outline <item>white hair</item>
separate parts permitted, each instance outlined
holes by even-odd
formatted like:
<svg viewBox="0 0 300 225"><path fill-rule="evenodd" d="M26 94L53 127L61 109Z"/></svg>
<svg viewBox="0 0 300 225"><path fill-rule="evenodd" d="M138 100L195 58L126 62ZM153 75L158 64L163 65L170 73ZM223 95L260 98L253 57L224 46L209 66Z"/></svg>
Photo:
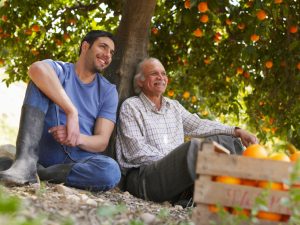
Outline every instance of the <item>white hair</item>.
<svg viewBox="0 0 300 225"><path fill-rule="evenodd" d="M138 86L138 81L143 81L145 80L145 76L143 72L143 67L146 62L151 62L156 61L160 63L162 63L158 59L153 57L149 57L142 60L137 66L136 73L133 80L134 93L137 94L139 94L141 91L141 89L139 85Z"/></svg>

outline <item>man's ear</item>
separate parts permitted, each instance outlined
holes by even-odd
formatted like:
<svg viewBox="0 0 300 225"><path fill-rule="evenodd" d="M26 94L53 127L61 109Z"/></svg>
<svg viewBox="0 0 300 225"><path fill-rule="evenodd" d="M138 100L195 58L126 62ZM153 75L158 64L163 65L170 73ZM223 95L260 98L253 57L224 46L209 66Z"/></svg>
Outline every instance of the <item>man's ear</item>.
<svg viewBox="0 0 300 225"><path fill-rule="evenodd" d="M137 79L136 83L138 87L142 88L143 86L143 82L140 78L139 76L139 79Z"/></svg>
<svg viewBox="0 0 300 225"><path fill-rule="evenodd" d="M90 44L86 41L85 40L82 44L82 50L81 48L82 52L86 52L87 50L88 48L89 50Z"/></svg>

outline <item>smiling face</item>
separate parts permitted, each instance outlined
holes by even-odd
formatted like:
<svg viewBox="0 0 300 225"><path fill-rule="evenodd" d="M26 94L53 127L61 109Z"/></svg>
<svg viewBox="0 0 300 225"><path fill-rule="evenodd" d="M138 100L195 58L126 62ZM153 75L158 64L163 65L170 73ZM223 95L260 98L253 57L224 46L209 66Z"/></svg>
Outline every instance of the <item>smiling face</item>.
<svg viewBox="0 0 300 225"><path fill-rule="evenodd" d="M151 60L151 59L144 62L141 68L141 71L143 75L142 79L139 80L138 84L144 94L149 97L160 97L165 91L167 86L168 80L164 66L157 60Z"/></svg>
<svg viewBox="0 0 300 225"><path fill-rule="evenodd" d="M114 54L115 48L114 42L109 38L107 37L100 37L90 46L89 42L84 42L82 46L82 53L85 57L85 64L89 70L93 73L100 72L107 68L111 62L113 54Z"/></svg>

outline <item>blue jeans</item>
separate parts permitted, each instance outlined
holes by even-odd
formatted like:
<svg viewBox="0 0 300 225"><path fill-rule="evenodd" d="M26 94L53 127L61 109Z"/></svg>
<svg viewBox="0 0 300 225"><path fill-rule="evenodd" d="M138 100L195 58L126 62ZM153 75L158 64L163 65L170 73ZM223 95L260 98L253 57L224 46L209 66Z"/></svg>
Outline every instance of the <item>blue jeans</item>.
<svg viewBox="0 0 300 225"><path fill-rule="evenodd" d="M64 146L57 142L48 131L49 128L60 124L59 111L58 113L59 108L46 96L39 90L33 82L29 82L27 89L23 105L24 104L29 105L36 108L45 113L45 121L43 133L39 145L39 159L38 163L45 167L48 167L57 164L75 163L74 164L66 179L66 185L83 189L88 189L94 191L106 191L116 186L120 182L121 175L119 166L115 160L105 155L98 153L94 153L88 152L77 147L72 147Z"/></svg>

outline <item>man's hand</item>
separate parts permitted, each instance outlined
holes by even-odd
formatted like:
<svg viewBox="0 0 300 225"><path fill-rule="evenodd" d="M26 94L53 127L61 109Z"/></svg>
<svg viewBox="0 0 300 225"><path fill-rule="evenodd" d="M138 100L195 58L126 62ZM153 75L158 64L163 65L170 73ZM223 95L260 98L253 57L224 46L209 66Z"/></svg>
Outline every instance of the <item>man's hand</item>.
<svg viewBox="0 0 300 225"><path fill-rule="evenodd" d="M74 147L80 144L80 132L79 128L78 117L71 117L67 116L67 122L66 126L62 125L53 127L49 129L49 133L51 133L55 140L60 143L60 144L69 146Z"/></svg>
<svg viewBox="0 0 300 225"><path fill-rule="evenodd" d="M240 138L242 142L243 145L247 147L252 144L256 144L258 143L258 139L252 134L251 134L248 132L240 128L235 128L235 136Z"/></svg>

